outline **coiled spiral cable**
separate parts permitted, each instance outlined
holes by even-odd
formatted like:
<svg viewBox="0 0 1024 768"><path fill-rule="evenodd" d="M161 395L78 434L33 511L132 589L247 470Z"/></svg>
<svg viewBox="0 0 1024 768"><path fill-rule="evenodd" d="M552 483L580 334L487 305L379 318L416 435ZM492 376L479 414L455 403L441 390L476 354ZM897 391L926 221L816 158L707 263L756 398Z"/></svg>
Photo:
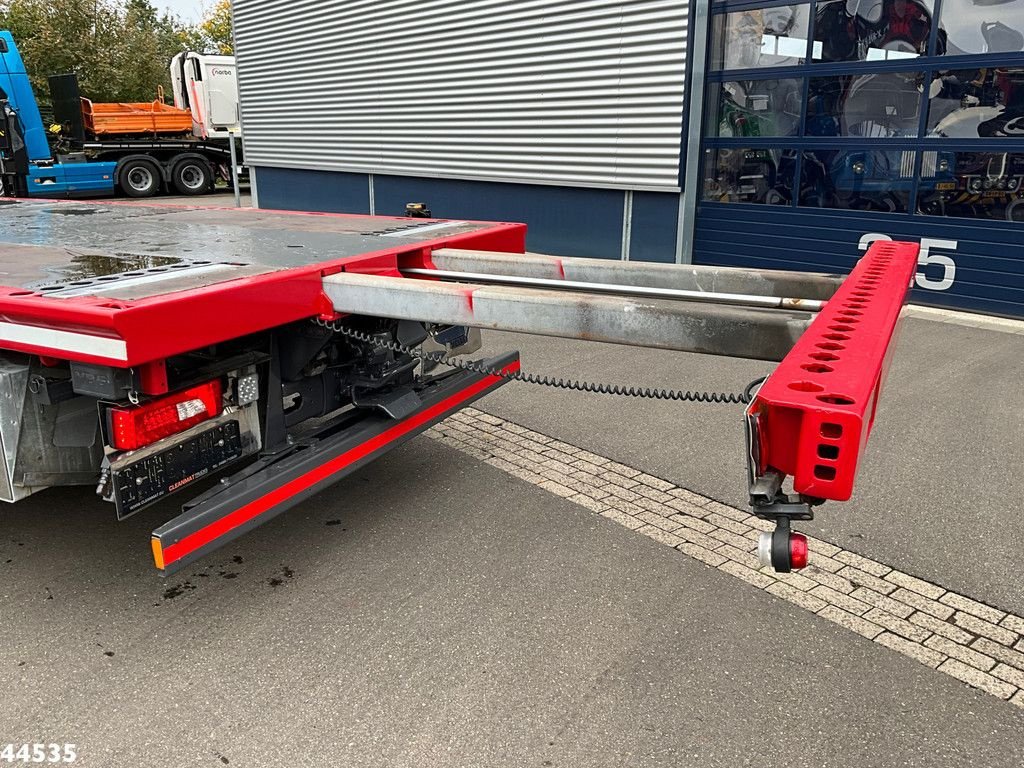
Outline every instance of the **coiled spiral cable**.
<svg viewBox="0 0 1024 768"><path fill-rule="evenodd" d="M361 332L336 322L317 320L317 324L351 340L367 344L379 349L424 360L440 365L474 373L532 385L585 393L654 400L725 405L746 405L752 402L758 388L766 379L756 380L741 394L688 391L627 386L597 383L531 374L520 371L505 371L489 367L481 362L455 358L445 354L424 352L394 341L384 340L373 334Z"/></svg>

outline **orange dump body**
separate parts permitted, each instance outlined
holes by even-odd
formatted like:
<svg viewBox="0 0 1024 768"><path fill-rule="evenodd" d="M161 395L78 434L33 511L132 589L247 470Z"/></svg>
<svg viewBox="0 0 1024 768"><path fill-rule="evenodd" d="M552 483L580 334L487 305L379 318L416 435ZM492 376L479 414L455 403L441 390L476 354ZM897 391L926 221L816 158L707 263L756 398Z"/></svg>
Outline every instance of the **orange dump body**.
<svg viewBox="0 0 1024 768"><path fill-rule="evenodd" d="M159 101L148 103L95 103L83 97L82 108L85 130L93 136L180 135L193 132L192 112L166 105Z"/></svg>

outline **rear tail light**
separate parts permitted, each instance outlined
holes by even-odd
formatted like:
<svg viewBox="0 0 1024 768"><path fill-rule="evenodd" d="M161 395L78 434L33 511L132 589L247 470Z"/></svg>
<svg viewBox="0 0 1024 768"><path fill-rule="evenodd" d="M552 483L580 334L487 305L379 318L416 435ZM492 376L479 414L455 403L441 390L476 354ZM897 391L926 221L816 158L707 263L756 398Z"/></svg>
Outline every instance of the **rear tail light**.
<svg viewBox="0 0 1024 768"><path fill-rule="evenodd" d="M218 416L222 411L222 385L218 379L136 407L112 409L111 413L111 444L119 450L136 450L159 440L184 431Z"/></svg>

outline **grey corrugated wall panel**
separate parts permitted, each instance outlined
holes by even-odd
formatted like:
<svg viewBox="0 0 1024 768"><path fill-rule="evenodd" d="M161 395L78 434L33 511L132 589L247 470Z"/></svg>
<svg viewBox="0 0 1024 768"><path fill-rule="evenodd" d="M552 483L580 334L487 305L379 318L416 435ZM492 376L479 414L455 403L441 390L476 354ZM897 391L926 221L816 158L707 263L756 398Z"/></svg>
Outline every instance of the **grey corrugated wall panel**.
<svg viewBox="0 0 1024 768"><path fill-rule="evenodd" d="M684 98L688 8L681 0L234 0L235 28L247 163L251 165L582 186L661 190L678 190Z"/></svg>

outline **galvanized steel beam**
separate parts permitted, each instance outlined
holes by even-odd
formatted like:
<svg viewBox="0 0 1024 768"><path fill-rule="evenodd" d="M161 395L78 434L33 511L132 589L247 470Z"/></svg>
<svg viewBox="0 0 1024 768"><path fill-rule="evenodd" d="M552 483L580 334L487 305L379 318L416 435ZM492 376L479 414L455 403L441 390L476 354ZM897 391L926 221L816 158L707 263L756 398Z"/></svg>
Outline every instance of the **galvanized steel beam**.
<svg viewBox="0 0 1024 768"><path fill-rule="evenodd" d="M843 276L787 271L745 269L711 266L656 264L554 256L538 254L508 254L483 251L440 249L432 253L432 262L437 269L458 272L497 274L528 278L564 280L588 283L602 283L687 291L800 298L816 301L828 301L843 283Z"/></svg>
<svg viewBox="0 0 1024 768"><path fill-rule="evenodd" d="M814 315L807 312L737 307L693 302L651 300L499 286L479 286L380 276L344 273L324 278L324 290L338 313L464 326L487 329L753 359L781 361L813 321Z"/></svg>
<svg viewBox="0 0 1024 768"><path fill-rule="evenodd" d="M570 291L651 299L699 302L774 309L788 309L818 312L825 306L825 302L807 299L710 292L604 283L599 283L480 273L456 272L444 270L410 268L401 270L404 275L429 278L443 281L475 284L502 285L536 289L550 289L558 291Z"/></svg>

